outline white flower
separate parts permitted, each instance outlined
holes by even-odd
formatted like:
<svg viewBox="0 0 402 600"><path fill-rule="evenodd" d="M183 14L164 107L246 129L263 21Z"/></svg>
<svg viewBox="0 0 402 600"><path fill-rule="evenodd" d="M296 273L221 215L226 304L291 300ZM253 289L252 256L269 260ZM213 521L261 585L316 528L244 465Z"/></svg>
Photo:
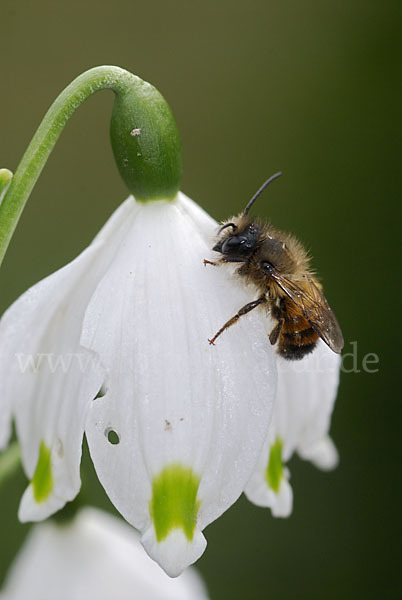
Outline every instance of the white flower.
<svg viewBox="0 0 402 600"><path fill-rule="evenodd" d="M49 521L34 527L11 568L0 596L1 600L109 600L207 600L208 596L202 581L195 569L190 568L178 578L173 580L163 573L155 563L146 556L142 549L136 532L121 520L99 510L86 508L80 511L72 523L59 525Z"/></svg>
<svg viewBox="0 0 402 600"><path fill-rule="evenodd" d="M208 338L249 299L249 293L224 269L204 268L203 259L211 255L211 243L217 224L182 193L173 202L136 203L131 196L115 213L89 247L71 263L30 289L6 312L0 323L0 379L2 388L0 418L0 448L9 440L11 419L14 415L24 467L30 483L22 498L18 516L23 521L44 519L76 496L80 487L79 465L84 431L99 479L119 512L141 532L141 541L149 554L173 577L200 557L207 543L201 531L234 503L247 484L266 440L276 392L276 358L267 338L267 319L257 310L226 333L215 347L208 344Z"/></svg>
<svg viewBox="0 0 402 600"><path fill-rule="evenodd" d="M247 497L257 505L270 507L274 516L287 517L292 512L293 496L289 480L289 471L284 465L296 451L303 458L309 460L322 469L327 470L335 467L338 461L338 455L335 447L328 435L331 417L339 380L340 356L331 351L323 342L319 341L317 349L301 361L295 362L277 358L278 370L278 387L273 419L265 445L257 466L245 490Z"/></svg>

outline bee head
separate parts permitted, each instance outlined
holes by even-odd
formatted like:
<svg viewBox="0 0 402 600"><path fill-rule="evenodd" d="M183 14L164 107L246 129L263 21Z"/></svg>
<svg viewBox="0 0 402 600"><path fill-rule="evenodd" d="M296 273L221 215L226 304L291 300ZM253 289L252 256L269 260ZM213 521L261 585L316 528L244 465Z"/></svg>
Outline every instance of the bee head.
<svg viewBox="0 0 402 600"><path fill-rule="evenodd" d="M246 256L252 253L258 241L260 230L254 223L249 223L244 227L239 228L235 223L231 222L222 226L219 231L218 235L231 226L232 231L228 233L227 231L213 248L213 250L227 256Z"/></svg>
<svg viewBox="0 0 402 600"><path fill-rule="evenodd" d="M249 211L255 201L267 186L281 175L281 172L278 172L265 181L264 183L254 195L245 207L244 212L235 219L238 224L231 222L225 224L219 229L218 236L224 232L218 242L212 249L226 256L239 257L246 257L251 256L258 242L261 231L261 227L255 223L252 222L248 216ZM232 231L225 231L230 227Z"/></svg>

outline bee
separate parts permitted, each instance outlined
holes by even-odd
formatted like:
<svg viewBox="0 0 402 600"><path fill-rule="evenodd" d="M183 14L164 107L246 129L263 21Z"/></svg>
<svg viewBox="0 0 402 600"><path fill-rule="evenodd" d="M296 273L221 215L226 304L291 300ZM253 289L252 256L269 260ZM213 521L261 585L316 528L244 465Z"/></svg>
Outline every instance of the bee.
<svg viewBox="0 0 402 600"><path fill-rule="evenodd" d="M281 175L280 171L269 178L253 196L242 213L222 225L218 232L218 239L212 250L222 255L215 263L205 259L203 263L218 266L228 263L240 264L235 273L246 283L254 285L260 293L259 297L244 306L220 328L218 332L208 341L212 345L220 335L242 317L259 306L265 307L276 323L269 335L270 344L277 345L277 353L286 359L295 360L301 359L313 351L320 337L335 353L340 353L344 344L341 330L335 316L322 292L322 287L311 270L309 257L300 243L291 235L281 232L258 218L249 217L250 209L258 197L269 184Z"/></svg>

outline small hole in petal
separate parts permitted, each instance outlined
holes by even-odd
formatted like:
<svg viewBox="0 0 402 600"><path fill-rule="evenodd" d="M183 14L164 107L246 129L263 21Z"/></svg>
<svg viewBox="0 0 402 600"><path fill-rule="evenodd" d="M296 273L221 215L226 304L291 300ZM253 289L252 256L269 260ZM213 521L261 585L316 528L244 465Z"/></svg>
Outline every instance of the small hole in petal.
<svg viewBox="0 0 402 600"><path fill-rule="evenodd" d="M108 427L105 431L105 435L110 444L114 445L118 445L120 442L120 437L118 433L113 429Z"/></svg>
<svg viewBox="0 0 402 600"><path fill-rule="evenodd" d="M94 400L99 399L105 396L107 392L107 388L105 384L103 384L99 390L97 394L94 399Z"/></svg>

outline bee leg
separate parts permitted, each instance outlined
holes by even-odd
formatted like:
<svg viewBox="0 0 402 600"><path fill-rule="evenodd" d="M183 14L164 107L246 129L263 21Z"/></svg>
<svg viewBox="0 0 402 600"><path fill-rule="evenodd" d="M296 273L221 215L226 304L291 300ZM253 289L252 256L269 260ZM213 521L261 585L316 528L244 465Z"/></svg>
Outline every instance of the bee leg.
<svg viewBox="0 0 402 600"><path fill-rule="evenodd" d="M226 263L249 263L250 261L250 259L248 258L236 256L224 256L221 260Z"/></svg>
<svg viewBox="0 0 402 600"><path fill-rule="evenodd" d="M281 331L282 326L284 321L280 307L276 305L272 305L270 310L272 318L276 319L278 322L274 327L269 335L271 345L275 345L277 341Z"/></svg>
<svg viewBox="0 0 402 600"><path fill-rule="evenodd" d="M276 341L277 342L282 326L283 322L282 318L273 329L269 335L269 338L271 345L275 345Z"/></svg>
<svg viewBox="0 0 402 600"><path fill-rule="evenodd" d="M265 295L263 295L258 299L249 303L244 306L230 319L222 326L212 339L207 339L211 345L214 345L215 340L229 327L238 321L240 317L248 313L255 308L260 305L267 301Z"/></svg>
<svg viewBox="0 0 402 600"><path fill-rule="evenodd" d="M247 263L249 262L249 258L240 257L232 256L226 256L222 258L221 257L220 262L213 262L206 259L203 260L204 265L208 265L207 264L215 266L220 266L220 264L225 263Z"/></svg>

